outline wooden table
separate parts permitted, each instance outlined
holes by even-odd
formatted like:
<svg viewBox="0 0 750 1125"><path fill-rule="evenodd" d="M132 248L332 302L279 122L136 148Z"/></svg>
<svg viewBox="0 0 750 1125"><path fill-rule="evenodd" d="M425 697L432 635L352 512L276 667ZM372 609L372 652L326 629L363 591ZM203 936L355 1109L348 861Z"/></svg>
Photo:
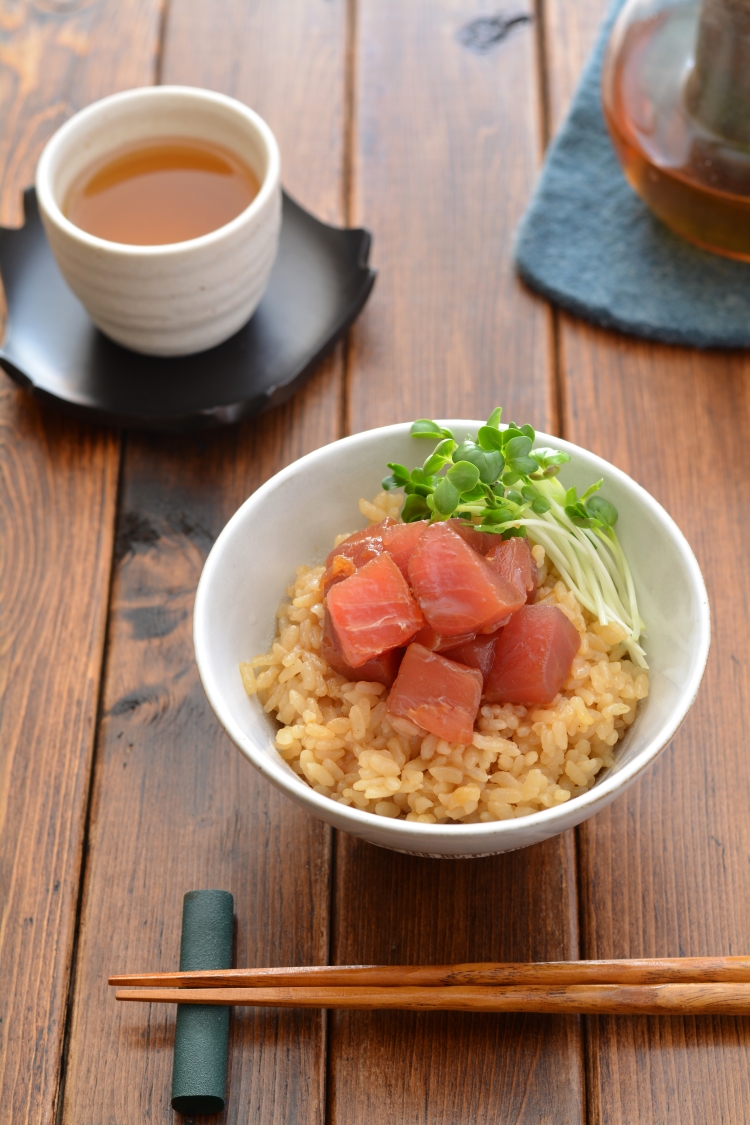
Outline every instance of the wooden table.
<svg viewBox="0 0 750 1125"><path fill-rule="evenodd" d="M494 49L478 54L456 38L466 23L497 11L492 0L8 0L0 5L0 223L21 223L20 195L46 138L73 111L110 91L159 81L207 86L239 97L265 115L281 142L286 188L324 220L370 227L379 277L372 299L348 340L289 405L239 427L193 437L125 435L76 424L38 407L0 374L0 1117L15 1125L123 1125L168 1122L174 1009L116 1005L105 981L109 971L176 966L182 894L193 887L222 886L236 895L239 964L462 961L750 952L750 834L747 733L750 572L738 553L746 543L750 364L745 354L706 354L636 342L559 315L519 285L510 262L513 234L535 181L545 141L561 121L606 0L545 0ZM576 831L515 854L460 863L407 858L337 835L278 795L240 758L209 712L193 664L190 610L203 561L223 523L254 488L294 458L345 433L424 415L480 417L498 403L514 418L588 446L632 474L671 511L697 553L713 598L714 646L700 697L671 748L629 794ZM448 1014L282 1012L245 1009L234 1014L226 1122L389 1125L482 1122L558 1125L739 1125L750 1120L750 1022L737 1019L592 1019Z"/></svg>

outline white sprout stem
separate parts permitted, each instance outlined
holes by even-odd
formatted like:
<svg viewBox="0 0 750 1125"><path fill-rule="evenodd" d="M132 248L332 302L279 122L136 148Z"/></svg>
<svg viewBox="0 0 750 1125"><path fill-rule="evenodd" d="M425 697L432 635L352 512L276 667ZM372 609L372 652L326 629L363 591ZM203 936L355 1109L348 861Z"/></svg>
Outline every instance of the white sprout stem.
<svg viewBox="0 0 750 1125"><path fill-rule="evenodd" d="M542 519L536 520L522 518L514 522L509 521L507 526L523 526L530 529L530 538L544 547L552 559L566 584L575 593L581 604L605 624L613 620L623 628L626 633L630 633L629 625L610 609L608 613L603 599L601 591L587 559L579 556L576 560L581 578L580 584L572 579L560 550L560 544L548 537L549 533L559 534L570 548L572 538L566 529ZM541 532L542 527L547 534Z"/></svg>
<svg viewBox="0 0 750 1125"><path fill-rule="evenodd" d="M645 627L638 608L632 574L626 557L616 533L612 530L608 538L619 564L619 568L624 577L631 611L631 616L638 636L644 631Z"/></svg>
<svg viewBox="0 0 750 1125"><path fill-rule="evenodd" d="M617 606L613 607L606 599L602 581L605 571L597 554L584 536L578 534L579 530L570 522L562 511L556 514L551 511L542 518L551 525L559 526L569 539L571 548L586 564L588 586L596 602L596 614L602 624L607 625L612 616L619 621L620 615ZM615 592L612 590L605 591L611 595ZM625 622L621 621L622 626L627 629ZM591 574L592 570L600 573Z"/></svg>
<svg viewBox="0 0 750 1125"><path fill-rule="evenodd" d="M528 529L529 537L545 549L565 583L581 604L604 625L615 623L624 630L626 637L623 642L633 662L640 667L648 668L644 650L638 642L644 627L639 611L631 572L620 543L613 529L606 531L579 527L565 514L564 491L556 479L533 482L538 492L550 505L550 510L533 518L525 516L496 525L498 530L523 527ZM462 506L462 510L482 516L487 512L483 503Z"/></svg>
<svg viewBox="0 0 750 1125"><path fill-rule="evenodd" d="M590 585L596 596L598 608L597 614L601 623L605 625L611 620L616 621L628 634L632 633L628 612L620 598L609 573L596 546L581 529L572 522L553 500L553 505L558 511L553 515L551 511L547 518L560 523L575 542L577 547L583 550L587 561L594 572L590 577Z"/></svg>
<svg viewBox="0 0 750 1125"><path fill-rule="evenodd" d="M602 575L605 568L609 572L604 585L611 587L614 578L613 569L617 574L619 590L612 589L616 603L620 610L618 616L630 617L631 627L628 631L635 634L636 639L642 625L637 609L631 575L618 541L616 550L612 547L614 558L610 557L609 552L601 550L600 541L610 547L610 540L603 535L595 534L590 530L577 527L569 518L554 494L554 485L545 490L547 498L555 510L555 519L569 530L579 542L586 541L591 547L596 567Z"/></svg>
<svg viewBox="0 0 750 1125"><path fill-rule="evenodd" d="M513 524L508 526L524 526L531 529L530 538L541 545L552 560L566 585L571 589L581 603L590 613L597 614L596 602L589 594L586 585L579 585L570 574L567 565L567 561L548 532L554 530L541 520L534 520L520 519Z"/></svg>
<svg viewBox="0 0 750 1125"><path fill-rule="evenodd" d="M598 554L597 546L585 537L585 542L560 523L542 517L535 519L520 519L507 522L507 527L523 526L527 528L531 539L541 545L550 556L566 585L571 589L582 605L597 617L603 625L613 621L627 633L624 643L635 665L647 667L644 651L638 642L642 626L636 605L629 596L631 613L617 600L619 611L610 604L605 610L605 600L598 578L603 573L606 577L608 585L615 591L610 576ZM582 559L584 574L584 580L579 583L571 577L566 558L555 538L561 537L569 549L574 544L583 548L586 554ZM629 569L622 577L630 590L634 591ZM615 550L619 562L626 562L618 541ZM592 555L596 564L597 574L590 561Z"/></svg>
<svg viewBox="0 0 750 1125"><path fill-rule="evenodd" d="M600 529L589 529L586 533L597 549L617 588L621 604L627 609L635 628L638 622L637 614L633 616L633 604L624 574L620 567L620 557L616 552L612 541L607 534L603 533Z"/></svg>

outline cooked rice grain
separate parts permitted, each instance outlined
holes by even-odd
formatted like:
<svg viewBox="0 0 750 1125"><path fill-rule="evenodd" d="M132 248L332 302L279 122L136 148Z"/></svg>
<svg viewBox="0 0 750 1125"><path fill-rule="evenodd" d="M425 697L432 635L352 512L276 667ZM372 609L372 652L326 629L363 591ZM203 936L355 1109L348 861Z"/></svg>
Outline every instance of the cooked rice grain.
<svg viewBox="0 0 750 1125"><path fill-rule="evenodd" d="M616 626L603 626L582 608L546 559L542 546L532 547L540 571L536 603L558 605L580 633L582 642L565 689L549 706L482 705L471 746L444 742L408 721L387 714L387 689L378 683L349 682L330 669L320 654L324 610L321 583L324 567L299 566L287 597L277 611L277 632L271 651L239 666L247 694L258 694L266 712L275 713L281 726L275 738L279 754L315 791L344 804L379 815L427 823L448 822L476 823L522 817L563 803L591 788L599 771L614 764L614 748L635 718L638 701L648 695L648 675L625 658L624 635ZM398 519L400 499L383 491L371 502L360 500L359 509L373 524L388 516Z"/></svg>

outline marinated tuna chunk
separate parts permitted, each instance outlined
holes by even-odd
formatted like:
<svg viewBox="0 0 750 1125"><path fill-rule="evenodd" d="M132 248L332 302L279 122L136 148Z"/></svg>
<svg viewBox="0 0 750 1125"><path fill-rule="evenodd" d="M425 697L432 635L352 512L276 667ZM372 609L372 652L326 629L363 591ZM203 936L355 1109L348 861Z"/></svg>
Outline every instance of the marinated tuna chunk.
<svg viewBox="0 0 750 1125"><path fill-rule="evenodd" d="M443 655L447 658L469 667L478 669L482 674L485 686L494 663L496 648L500 632L493 634L477 636L444 651ZM421 636L423 631L417 634L417 639Z"/></svg>
<svg viewBox="0 0 750 1125"><path fill-rule="evenodd" d="M491 564L468 545L461 536L442 522L426 528L409 561L409 576L413 591L427 622L437 634L447 637L479 632L492 632L511 614L520 609L527 598L518 589L498 574Z"/></svg>
<svg viewBox="0 0 750 1125"><path fill-rule="evenodd" d="M479 531L469 524L459 519L454 518L445 521L445 525L460 535L473 550L484 556L494 544L497 537L492 534Z"/></svg>
<svg viewBox="0 0 750 1125"><path fill-rule="evenodd" d="M570 673L573 660L580 646L580 634L557 606L534 605L524 607L512 616L498 638L494 663L487 682L485 697L489 703L550 703L562 689Z"/></svg>
<svg viewBox="0 0 750 1125"><path fill-rule="evenodd" d="M429 732L446 741L468 745L473 741L474 725L482 695L482 672L454 662L413 642L407 649L388 699L388 709L391 714L408 719Z"/></svg>
<svg viewBox="0 0 750 1125"><path fill-rule="evenodd" d="M499 542L485 555L501 576L524 592L528 604L534 603L538 581L538 570L527 539L514 536L508 540Z"/></svg>
<svg viewBox="0 0 750 1125"><path fill-rule="evenodd" d="M384 549L383 532L395 522L388 518L380 523L352 534L331 551L326 560L326 569L323 580L323 586L326 590L333 584L349 576L382 553Z"/></svg>
<svg viewBox="0 0 750 1125"><path fill-rule="evenodd" d="M382 540L384 548L392 557L408 580L408 567L409 561L418 543L429 526L427 522L400 523L383 521ZM446 526L457 533L476 552L483 555L493 546L496 536L480 532L456 518L444 522Z"/></svg>
<svg viewBox="0 0 750 1125"><path fill-rule="evenodd" d="M373 658L391 649L405 645L423 625L424 619L401 572L388 554L381 553L350 576L330 588L327 597L327 607L346 662L353 669L359 668Z"/></svg>
<svg viewBox="0 0 750 1125"><path fill-rule="evenodd" d="M355 669L346 662L341 646L330 616L330 612L326 609L324 617L324 626L320 652L330 668L351 681L365 681L379 683L388 688L394 683L404 651L403 647L391 649L377 656Z"/></svg>
<svg viewBox="0 0 750 1125"><path fill-rule="evenodd" d="M460 644L473 640L477 634L473 631L465 634L447 636L435 632L430 625L426 624L413 639L414 643L419 643L429 650L439 652L453 648Z"/></svg>
<svg viewBox="0 0 750 1125"><path fill-rule="evenodd" d="M384 549L394 560L404 576L408 581L408 564L412 554L428 525L424 520L412 523L394 523L383 529L382 538Z"/></svg>

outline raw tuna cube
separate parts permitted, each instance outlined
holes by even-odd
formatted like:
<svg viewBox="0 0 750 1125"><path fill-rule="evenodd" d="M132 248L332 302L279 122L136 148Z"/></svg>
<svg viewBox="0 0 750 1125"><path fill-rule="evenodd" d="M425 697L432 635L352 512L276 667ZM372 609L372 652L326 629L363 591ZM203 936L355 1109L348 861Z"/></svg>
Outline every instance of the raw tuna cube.
<svg viewBox="0 0 750 1125"><path fill-rule="evenodd" d="M327 595L327 606L346 662L352 669L358 669L374 657L391 649L405 645L423 625L424 619L401 572L388 554L381 553L344 580L332 586Z"/></svg>
<svg viewBox="0 0 750 1125"><path fill-rule="evenodd" d="M412 642L407 649L388 699L388 709L392 714L406 718L442 739L467 745L473 741L474 724L481 700L482 688L482 676L480 672L449 660Z"/></svg>
<svg viewBox="0 0 750 1125"><path fill-rule="evenodd" d="M404 576L408 581L408 562L420 538L429 525L424 520L411 523L393 523L383 530L382 537L384 548L394 560Z"/></svg>
<svg viewBox="0 0 750 1125"><path fill-rule="evenodd" d="M342 580L350 575L383 552L384 548L382 534L385 529L395 522L388 518L380 523L354 533L330 552L326 560L326 570L323 577L323 588L325 593L331 585Z"/></svg>
<svg viewBox="0 0 750 1125"><path fill-rule="evenodd" d="M328 610L326 609L324 619L324 629L320 653L331 668L351 681L364 681L381 683L386 687L391 687L396 677L404 652L403 648L390 649L355 669L346 662Z"/></svg>
<svg viewBox="0 0 750 1125"><path fill-rule="evenodd" d="M562 688L570 673L573 660L580 646L580 634L557 606L534 605L524 607L514 615L498 637L495 659L485 690L485 698L491 703L550 703Z"/></svg>
<svg viewBox="0 0 750 1125"><path fill-rule="evenodd" d="M413 591L428 623L436 633L446 637L479 632L492 632L512 613L516 612L526 601L518 589L502 578L485 558L469 547L462 537L443 522L431 526L424 532L409 561L409 575Z"/></svg>
<svg viewBox="0 0 750 1125"><path fill-rule="evenodd" d="M482 674L485 687L494 662L496 647L500 633L481 635L443 651L443 655L447 658L469 667L478 669ZM421 636L422 631L416 635L415 641Z"/></svg>
<svg viewBox="0 0 750 1125"><path fill-rule="evenodd" d="M459 534L470 547L478 553L485 556L494 544L495 536L489 533L481 532L469 525L464 523L458 519L454 518L445 521L445 525Z"/></svg>
<svg viewBox="0 0 750 1125"><path fill-rule="evenodd" d="M430 525L425 520L408 524L394 523L382 532L382 537L385 550L392 556L404 575L408 580L408 562L422 535ZM468 545L476 552L483 555L494 545L495 536L479 532L457 519L446 520L444 524L461 536Z"/></svg>
<svg viewBox="0 0 750 1125"><path fill-rule="evenodd" d="M446 636L435 632L430 625L425 624L413 639L413 643L418 643L431 651L441 652L466 642L473 640L476 634L472 632L456 636Z"/></svg>
<svg viewBox="0 0 750 1125"><path fill-rule="evenodd" d="M538 584L538 568L527 539L515 536L506 541L500 541L487 553L486 557L501 576L524 592L528 604L533 604Z"/></svg>

